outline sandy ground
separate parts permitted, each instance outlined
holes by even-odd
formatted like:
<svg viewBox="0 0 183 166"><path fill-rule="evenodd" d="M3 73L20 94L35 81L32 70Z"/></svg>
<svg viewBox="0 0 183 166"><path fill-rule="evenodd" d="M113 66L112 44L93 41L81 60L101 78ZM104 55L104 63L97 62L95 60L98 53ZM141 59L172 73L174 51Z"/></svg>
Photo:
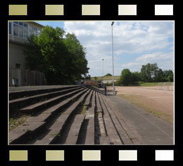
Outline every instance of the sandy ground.
<svg viewBox="0 0 183 166"><path fill-rule="evenodd" d="M120 87L116 86L115 89L117 91L117 95L118 95L132 103L150 112L152 111L152 113L169 122L173 123L174 107L174 93L173 86L169 87L163 87L165 88L153 86L154 87L131 86L129 87L130 86L124 87L126 86ZM112 87L108 87L108 89L112 89Z"/></svg>

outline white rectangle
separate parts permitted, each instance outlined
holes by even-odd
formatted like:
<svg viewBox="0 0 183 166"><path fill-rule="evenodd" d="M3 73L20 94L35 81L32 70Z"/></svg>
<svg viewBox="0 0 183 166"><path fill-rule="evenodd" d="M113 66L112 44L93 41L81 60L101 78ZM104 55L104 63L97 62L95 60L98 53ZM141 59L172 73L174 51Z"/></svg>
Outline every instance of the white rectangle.
<svg viewBox="0 0 183 166"><path fill-rule="evenodd" d="M137 15L137 5L118 5L118 15Z"/></svg>
<svg viewBox="0 0 183 166"><path fill-rule="evenodd" d="M156 150L155 153L155 161L173 161L174 159L174 150Z"/></svg>
<svg viewBox="0 0 183 166"><path fill-rule="evenodd" d="M64 15L64 5L45 5L45 15Z"/></svg>
<svg viewBox="0 0 183 166"><path fill-rule="evenodd" d="M27 15L27 5L9 5L9 15Z"/></svg>
<svg viewBox="0 0 183 166"><path fill-rule="evenodd" d="M82 15L100 15L100 5L82 5Z"/></svg>
<svg viewBox="0 0 183 166"><path fill-rule="evenodd" d="M46 161L64 161L64 150L46 150Z"/></svg>
<svg viewBox="0 0 183 166"><path fill-rule="evenodd" d="M119 150L119 161L137 161L137 150Z"/></svg>
<svg viewBox="0 0 183 166"><path fill-rule="evenodd" d="M83 150L82 153L82 160L85 161L100 161L101 159L101 151L99 150Z"/></svg>
<svg viewBox="0 0 183 166"><path fill-rule="evenodd" d="M10 150L9 153L9 161L28 161L28 150Z"/></svg>
<svg viewBox="0 0 183 166"><path fill-rule="evenodd" d="M155 15L173 15L173 5L155 5Z"/></svg>

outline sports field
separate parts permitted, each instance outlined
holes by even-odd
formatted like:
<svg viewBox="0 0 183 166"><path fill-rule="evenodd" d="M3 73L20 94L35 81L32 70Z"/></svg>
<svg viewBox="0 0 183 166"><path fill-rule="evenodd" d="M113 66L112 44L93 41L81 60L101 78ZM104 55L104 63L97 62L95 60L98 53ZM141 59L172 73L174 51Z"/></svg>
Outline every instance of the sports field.
<svg viewBox="0 0 183 166"><path fill-rule="evenodd" d="M173 86L166 87L156 86L116 86L115 89L117 91L117 95L118 95L129 102L160 118L164 120L173 124L174 108L174 90ZM112 89L112 87L108 87L108 89Z"/></svg>

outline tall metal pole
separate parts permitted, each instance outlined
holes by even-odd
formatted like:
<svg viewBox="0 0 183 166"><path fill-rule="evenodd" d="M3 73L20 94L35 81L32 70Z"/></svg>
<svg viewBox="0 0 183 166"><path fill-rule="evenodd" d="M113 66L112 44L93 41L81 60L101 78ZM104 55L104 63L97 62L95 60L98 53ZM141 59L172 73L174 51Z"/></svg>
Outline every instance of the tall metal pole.
<svg viewBox="0 0 183 166"><path fill-rule="evenodd" d="M104 67L103 63L104 59L102 59L102 78L104 76L103 73L103 67Z"/></svg>
<svg viewBox="0 0 183 166"><path fill-rule="evenodd" d="M104 69L104 58L103 60L103 77L105 72Z"/></svg>
<svg viewBox="0 0 183 166"><path fill-rule="evenodd" d="M113 73L112 77L113 83L113 96L115 93L114 80L114 62L113 49L113 26L114 22L111 23L112 29L111 27L112 33L112 63Z"/></svg>

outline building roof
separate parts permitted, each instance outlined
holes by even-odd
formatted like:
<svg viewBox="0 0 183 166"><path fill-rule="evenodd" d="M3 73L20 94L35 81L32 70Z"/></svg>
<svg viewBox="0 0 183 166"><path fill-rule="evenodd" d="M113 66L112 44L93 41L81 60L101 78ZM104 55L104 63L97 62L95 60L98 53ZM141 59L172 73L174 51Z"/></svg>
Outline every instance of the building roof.
<svg viewBox="0 0 183 166"><path fill-rule="evenodd" d="M41 24L36 22L33 20L12 20L8 22L15 22L13 21L21 22L30 23L43 27L45 26Z"/></svg>
<svg viewBox="0 0 183 166"><path fill-rule="evenodd" d="M38 23L33 21L32 23L30 20L31 23L36 24L42 27L44 27L44 25Z"/></svg>

